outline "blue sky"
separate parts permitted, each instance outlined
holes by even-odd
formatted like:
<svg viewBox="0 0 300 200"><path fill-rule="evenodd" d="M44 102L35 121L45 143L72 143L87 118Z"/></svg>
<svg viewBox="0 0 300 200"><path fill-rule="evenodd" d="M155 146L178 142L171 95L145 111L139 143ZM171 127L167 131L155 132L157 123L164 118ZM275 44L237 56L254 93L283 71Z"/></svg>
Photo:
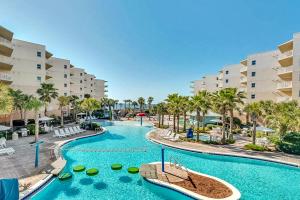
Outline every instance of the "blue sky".
<svg viewBox="0 0 300 200"><path fill-rule="evenodd" d="M170 93L176 92L185 95L190 95L189 81L199 79L204 75L216 73L223 65L236 63L243 59L247 54L275 49L277 45L291 38L293 32L300 32L299 15L300 1L260 0L130 0L65 0L37 1L27 0L3 1L1 3L0 24L13 31L16 38L43 44L57 57L67 58L76 66L85 68L87 72L95 74L99 78L107 80L109 87L109 97L121 100L130 98L135 99L140 96L153 96L158 101L163 99Z"/></svg>

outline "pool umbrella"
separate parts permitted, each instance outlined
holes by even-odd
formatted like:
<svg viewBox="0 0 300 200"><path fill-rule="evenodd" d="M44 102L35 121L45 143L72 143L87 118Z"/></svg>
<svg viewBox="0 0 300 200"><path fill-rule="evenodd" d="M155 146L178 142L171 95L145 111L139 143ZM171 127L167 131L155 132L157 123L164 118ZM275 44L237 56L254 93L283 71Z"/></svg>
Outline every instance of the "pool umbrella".
<svg viewBox="0 0 300 200"><path fill-rule="evenodd" d="M268 135L268 133L271 133L276 132L274 130L266 127L261 126L257 126L259 127L256 127L256 131L261 131Z"/></svg>
<svg viewBox="0 0 300 200"><path fill-rule="evenodd" d="M145 115L146 117L145 113L139 113L136 115L141 117L140 118L141 125L142 127L142 119Z"/></svg>
<svg viewBox="0 0 300 200"><path fill-rule="evenodd" d="M54 119L46 116L44 117L39 118L39 121L49 121Z"/></svg>
<svg viewBox="0 0 300 200"><path fill-rule="evenodd" d="M7 138L7 131L11 129L11 127L7 127L7 126L0 125L0 132L5 131L6 133L6 140Z"/></svg>

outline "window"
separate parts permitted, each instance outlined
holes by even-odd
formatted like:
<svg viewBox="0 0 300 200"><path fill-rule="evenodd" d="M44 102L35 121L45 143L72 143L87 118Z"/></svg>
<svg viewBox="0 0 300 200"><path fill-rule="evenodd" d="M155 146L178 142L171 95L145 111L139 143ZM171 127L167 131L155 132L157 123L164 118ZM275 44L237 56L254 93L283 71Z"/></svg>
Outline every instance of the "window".
<svg viewBox="0 0 300 200"><path fill-rule="evenodd" d="M80 91L82 91L82 88L80 88Z"/></svg>
<svg viewBox="0 0 300 200"><path fill-rule="evenodd" d="M67 74L64 74L64 78L67 78Z"/></svg>
<svg viewBox="0 0 300 200"><path fill-rule="evenodd" d="M256 76L256 72L251 72L251 76L254 77Z"/></svg>
<svg viewBox="0 0 300 200"><path fill-rule="evenodd" d="M227 70L226 69L225 74L229 74L229 71Z"/></svg>
<svg viewBox="0 0 300 200"><path fill-rule="evenodd" d="M254 88L255 88L256 84L255 83L251 83L251 87Z"/></svg>
<svg viewBox="0 0 300 200"><path fill-rule="evenodd" d="M67 87L67 84L65 82L64 87Z"/></svg>
<svg viewBox="0 0 300 200"><path fill-rule="evenodd" d="M94 84L91 84L91 88L93 85Z"/></svg>
<svg viewBox="0 0 300 200"><path fill-rule="evenodd" d="M84 74L80 73L80 77L81 76Z"/></svg>
<svg viewBox="0 0 300 200"><path fill-rule="evenodd" d="M227 83L230 81L227 79L224 81Z"/></svg>
<svg viewBox="0 0 300 200"><path fill-rule="evenodd" d="M93 80L93 78L90 79Z"/></svg>
<svg viewBox="0 0 300 200"><path fill-rule="evenodd" d="M82 95L80 95L80 98L82 98Z"/></svg>
<svg viewBox="0 0 300 200"><path fill-rule="evenodd" d="M67 65L64 65L64 69L67 69Z"/></svg>
<svg viewBox="0 0 300 200"><path fill-rule="evenodd" d="M41 70L39 69L41 69L41 64L37 64L37 69Z"/></svg>
<svg viewBox="0 0 300 200"><path fill-rule="evenodd" d="M67 93L64 93L64 96L67 96Z"/></svg>
<svg viewBox="0 0 300 200"><path fill-rule="evenodd" d="M94 90L91 90L91 94L93 91Z"/></svg>
<svg viewBox="0 0 300 200"><path fill-rule="evenodd" d="M82 83L82 80L80 80L80 83Z"/></svg>
<svg viewBox="0 0 300 200"><path fill-rule="evenodd" d="M218 84L216 84L216 87L218 87Z"/></svg>
<svg viewBox="0 0 300 200"><path fill-rule="evenodd" d="M251 64L254 65L256 65L256 60L252 60Z"/></svg>
<svg viewBox="0 0 300 200"><path fill-rule="evenodd" d="M217 76L216 79L217 80L219 80Z"/></svg>
<svg viewBox="0 0 300 200"><path fill-rule="evenodd" d="M251 99L255 99L255 94L251 94Z"/></svg>
<svg viewBox="0 0 300 200"><path fill-rule="evenodd" d="M37 76L37 80L40 81L41 81L41 77L39 76Z"/></svg>
<svg viewBox="0 0 300 200"><path fill-rule="evenodd" d="M39 51L37 51L37 57L41 57L41 52Z"/></svg>

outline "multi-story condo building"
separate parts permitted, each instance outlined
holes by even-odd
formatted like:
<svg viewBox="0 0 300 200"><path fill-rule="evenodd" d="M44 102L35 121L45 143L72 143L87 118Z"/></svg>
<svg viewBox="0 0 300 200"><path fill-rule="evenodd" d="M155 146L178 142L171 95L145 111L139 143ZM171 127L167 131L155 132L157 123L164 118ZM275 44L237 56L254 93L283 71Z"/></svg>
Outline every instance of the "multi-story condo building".
<svg viewBox="0 0 300 200"><path fill-rule="evenodd" d="M194 81L193 81L191 86L193 89L193 93L196 94L200 91L205 90L209 91L210 92L214 92L218 90L219 89L219 85L218 82L219 76L217 75L206 75L208 76L203 76L202 79Z"/></svg>
<svg viewBox="0 0 300 200"><path fill-rule="evenodd" d="M241 61L242 66L240 69L240 87L247 92L247 102L250 102L264 100L277 100L277 97L280 97L276 90L277 82L277 78L278 68L279 64L277 59L278 51L271 51L249 55L245 60Z"/></svg>
<svg viewBox="0 0 300 200"><path fill-rule="evenodd" d="M46 50L46 46L44 45L33 43L16 39L13 38L13 33L0 25L0 81L9 84L11 88L20 90L26 94L37 96L36 90L41 87L41 83L53 83L58 92L59 96L77 95L82 100L86 94L99 100L105 96L105 92L107 92L105 83L106 81L98 79L93 75L85 73L84 69L76 68L72 65L71 65L69 60L60 58L52 57L52 53ZM48 111L54 114L58 113L58 101L54 100L48 107Z"/></svg>
<svg viewBox="0 0 300 200"><path fill-rule="evenodd" d="M207 82L203 79L192 82L193 93L195 94L197 91L202 90L214 91L216 88L213 86L217 84L219 89L229 87L237 87L241 91L247 92L247 102L250 102L264 100L272 100L278 102L294 100L300 101L300 33L294 33L292 39L278 46L278 50L276 50L249 55L238 64L226 66L219 73L218 79L214 83L214 78L209 78Z"/></svg>
<svg viewBox="0 0 300 200"><path fill-rule="evenodd" d="M277 89L278 93L282 95L279 99L286 100L298 100L300 103L300 33L295 33L292 39L278 46L278 48L280 52L278 56L278 61L280 65L278 71L278 78L279 80L277 85Z"/></svg>

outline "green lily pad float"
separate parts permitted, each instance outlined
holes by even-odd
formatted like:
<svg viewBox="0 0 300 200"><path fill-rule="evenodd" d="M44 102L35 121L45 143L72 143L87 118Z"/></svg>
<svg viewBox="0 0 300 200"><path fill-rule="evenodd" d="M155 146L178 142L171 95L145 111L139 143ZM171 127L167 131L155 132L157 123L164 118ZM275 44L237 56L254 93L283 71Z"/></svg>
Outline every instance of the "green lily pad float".
<svg viewBox="0 0 300 200"><path fill-rule="evenodd" d="M68 179L72 177L72 174L67 172L65 173L61 173L58 178L60 179L58 180L64 180Z"/></svg>
<svg viewBox="0 0 300 200"><path fill-rule="evenodd" d="M139 172L139 168L137 167L129 167L128 170L129 173L134 174L138 173Z"/></svg>
<svg viewBox="0 0 300 200"><path fill-rule="evenodd" d="M112 170L121 170L122 168L122 164L119 164L115 163L117 164L112 164L111 167Z"/></svg>
<svg viewBox="0 0 300 200"><path fill-rule="evenodd" d="M95 168L91 168L91 169L86 170L86 174L90 176L93 176L99 173L99 170Z"/></svg>
<svg viewBox="0 0 300 200"><path fill-rule="evenodd" d="M85 166L81 165L76 165L78 166L74 166L73 169L74 172L80 172L85 170Z"/></svg>

